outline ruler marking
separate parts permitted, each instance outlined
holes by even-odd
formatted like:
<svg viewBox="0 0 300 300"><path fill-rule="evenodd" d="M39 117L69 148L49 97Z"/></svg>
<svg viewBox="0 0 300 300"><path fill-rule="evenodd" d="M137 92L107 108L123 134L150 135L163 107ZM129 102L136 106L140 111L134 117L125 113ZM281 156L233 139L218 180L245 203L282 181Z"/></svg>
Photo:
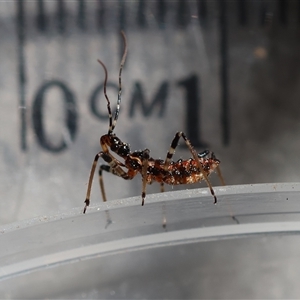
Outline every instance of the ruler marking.
<svg viewBox="0 0 300 300"><path fill-rule="evenodd" d="M39 31L44 32L46 29L47 24L45 10L44 1L42 0L38 0L37 5L38 12L37 13L36 21L37 27Z"/></svg>
<svg viewBox="0 0 300 300"><path fill-rule="evenodd" d="M286 0L280 0L278 1L278 5L279 19L281 24L283 25L287 25L287 15L288 5Z"/></svg>
<svg viewBox="0 0 300 300"><path fill-rule="evenodd" d="M85 1L83 0L78 0L78 8L77 23L80 30L85 31L87 26L86 25L86 8Z"/></svg>
<svg viewBox="0 0 300 300"><path fill-rule="evenodd" d="M125 5L125 1L121 0L119 0L119 30L120 32L121 30L125 31L126 27L126 14ZM122 49L121 53L123 53L123 47L122 45Z"/></svg>
<svg viewBox="0 0 300 300"><path fill-rule="evenodd" d="M178 5L177 15L177 19L178 27L181 28L186 28L190 20L189 19L189 14L187 4L188 3L184 0L179 0Z"/></svg>
<svg viewBox="0 0 300 300"><path fill-rule="evenodd" d="M165 26L165 20L167 9L166 5L165 0L161 0L157 2L157 15L158 25L160 29L164 28Z"/></svg>
<svg viewBox="0 0 300 300"><path fill-rule="evenodd" d="M104 30L105 26L104 15L105 17L105 1L100 0L96 3L98 4L96 12L96 18L97 24L96 22L99 31Z"/></svg>
<svg viewBox="0 0 300 300"><path fill-rule="evenodd" d="M260 7L260 26L262 26L262 27L266 25L267 8L266 4L263 0L261 0Z"/></svg>
<svg viewBox="0 0 300 300"><path fill-rule="evenodd" d="M143 29L147 28L147 24L145 16L146 15L145 13L146 5L145 0L139 0L138 6L137 17L137 25L142 29Z"/></svg>
<svg viewBox="0 0 300 300"><path fill-rule="evenodd" d="M60 34L63 34L65 32L66 28L66 12L65 5L63 1L64 0L58 0L57 5L57 12L58 30Z"/></svg>
<svg viewBox="0 0 300 300"><path fill-rule="evenodd" d="M300 24L300 2L298 2L298 21Z"/></svg>
<svg viewBox="0 0 300 300"><path fill-rule="evenodd" d="M207 23L207 1L205 0L198 0L197 3L198 8L199 22L201 26L205 26Z"/></svg>
<svg viewBox="0 0 300 300"><path fill-rule="evenodd" d="M246 1L244 0L239 0L238 4L239 18L239 24L242 26L246 26L247 24L248 19L247 18L247 14Z"/></svg>
<svg viewBox="0 0 300 300"><path fill-rule="evenodd" d="M228 83L228 61L227 26L226 3L227 2L223 0L219 0L220 18L219 16L220 46L220 60L221 58L220 67L220 73L221 95L221 113L222 135L223 145L228 145L230 137L229 126L229 106Z"/></svg>
<svg viewBox="0 0 300 300"><path fill-rule="evenodd" d="M26 84L25 61L25 55L24 51L25 39L25 23L24 6L24 2L21 0L16 1L17 7L17 31L18 45L17 49L18 57L18 73L19 91L19 95L20 129L20 144L22 152L27 150L27 142L26 138L27 134L26 117L26 103L25 94Z"/></svg>

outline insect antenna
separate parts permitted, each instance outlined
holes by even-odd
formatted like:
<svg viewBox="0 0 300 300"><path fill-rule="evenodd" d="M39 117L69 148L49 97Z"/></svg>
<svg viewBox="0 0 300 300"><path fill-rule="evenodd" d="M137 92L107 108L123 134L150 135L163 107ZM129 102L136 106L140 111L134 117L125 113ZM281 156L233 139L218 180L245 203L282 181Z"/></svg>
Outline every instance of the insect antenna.
<svg viewBox="0 0 300 300"><path fill-rule="evenodd" d="M121 97L122 91L121 78L122 70L126 60L128 47L127 46L127 40L124 32L122 30L121 33L124 43L124 50L122 58L120 65L119 76L119 90L118 94L117 107L115 113L114 118L111 129L109 132L111 134L115 127L118 119L120 109Z"/></svg>
<svg viewBox="0 0 300 300"><path fill-rule="evenodd" d="M123 31L121 31L124 43L124 51L120 65L119 76L119 89L118 94L117 107L115 113L114 119L113 121L110 103L110 101L107 94L107 88L108 72L106 66L99 58L98 61L100 63L104 70L105 74L105 78L103 88L104 94L107 101L107 106L109 118L109 127L108 134L112 134L113 131L116 125L118 118L120 109L121 97L122 90L121 79L122 70L127 56L127 42L126 37Z"/></svg>
<svg viewBox="0 0 300 300"><path fill-rule="evenodd" d="M107 106L109 118L109 128L108 132L109 134L112 133L113 130L112 125L112 114L110 104L109 98L108 98L106 90L107 86L107 82L108 76L107 68L106 67L102 61L98 59L99 64L100 63L104 70L105 74L105 78L103 88L105 97L107 101Z"/></svg>

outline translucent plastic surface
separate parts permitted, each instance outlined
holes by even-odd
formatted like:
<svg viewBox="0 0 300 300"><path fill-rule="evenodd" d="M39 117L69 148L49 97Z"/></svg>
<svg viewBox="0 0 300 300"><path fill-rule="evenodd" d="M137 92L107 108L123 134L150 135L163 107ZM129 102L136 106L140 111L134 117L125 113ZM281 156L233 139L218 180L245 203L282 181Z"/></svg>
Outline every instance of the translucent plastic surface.
<svg viewBox="0 0 300 300"><path fill-rule="evenodd" d="M142 298L280 298L297 297L300 292L299 281L300 213L300 184L269 184L265 185L232 186L215 189L219 202L215 206L207 189L202 189L151 195L147 197L146 205L141 208L139 197L118 200L89 209L87 215L81 215L81 209L74 209L70 212L9 225L1 229L0 244L0 293L5 298L121 298L131 299ZM166 229L161 225L165 217Z"/></svg>

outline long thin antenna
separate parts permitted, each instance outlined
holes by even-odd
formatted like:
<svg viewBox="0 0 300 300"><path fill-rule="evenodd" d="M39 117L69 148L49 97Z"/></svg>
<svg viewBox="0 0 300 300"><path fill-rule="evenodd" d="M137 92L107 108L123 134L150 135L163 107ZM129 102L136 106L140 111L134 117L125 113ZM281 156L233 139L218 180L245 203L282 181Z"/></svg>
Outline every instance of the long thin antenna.
<svg viewBox="0 0 300 300"><path fill-rule="evenodd" d="M113 131L116 125L118 118L120 109L121 97L122 90L121 79L122 70L126 60L128 48L127 45L127 40L124 31L121 31L121 33L124 43L124 51L120 65L119 76L119 90L118 94L117 107L116 109L111 132Z"/></svg>
<svg viewBox="0 0 300 300"><path fill-rule="evenodd" d="M109 128L108 133L111 133L113 131L112 124L112 116L110 104L109 98L108 98L106 90L107 86L107 82L108 76L107 68L106 67L102 61L98 59L99 64L100 63L104 70L105 74L105 78L103 88L105 97L107 101L107 106L109 118Z"/></svg>

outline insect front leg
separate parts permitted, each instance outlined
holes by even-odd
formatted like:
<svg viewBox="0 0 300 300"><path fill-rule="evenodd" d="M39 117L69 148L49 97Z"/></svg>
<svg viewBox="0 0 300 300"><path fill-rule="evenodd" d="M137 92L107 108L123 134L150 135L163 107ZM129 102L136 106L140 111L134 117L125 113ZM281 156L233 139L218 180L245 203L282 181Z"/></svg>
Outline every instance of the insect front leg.
<svg viewBox="0 0 300 300"><path fill-rule="evenodd" d="M102 197L103 202L106 202L107 200L104 185L102 172L104 171L108 172L113 173L112 171L113 169L109 166L111 165L100 165L99 170L99 181L100 189ZM112 222L111 216L110 215L109 210L106 210L106 217L107 223L105 228L107 228Z"/></svg>
<svg viewBox="0 0 300 300"><path fill-rule="evenodd" d="M117 163L116 166L118 166L118 168L113 168L109 165L100 165L99 170L99 184L103 202L106 202L107 200L107 199L104 186L103 175L103 171L105 171L109 173L111 173L120 177L123 177L124 179L128 179L123 176L127 177L127 173L123 171L120 167L121 171L119 169L120 166L125 167L125 165L120 162L117 160L116 159Z"/></svg>
<svg viewBox="0 0 300 300"><path fill-rule="evenodd" d="M89 177L88 185L85 202L85 206L83 212L84 214L86 211L86 210L90 203L90 197L92 184L94 175L98 160L104 154L101 150L101 152L97 153L94 159L91 169Z"/></svg>
<svg viewBox="0 0 300 300"><path fill-rule="evenodd" d="M85 205L83 213L85 213L88 206L89 206L90 202L90 197L92 184L95 171L96 167L99 157L101 157L110 165L107 167L103 167L102 169L104 170L109 167L109 171L112 170L112 173L116 175L125 179L132 179L129 174L126 173L121 167L121 166L125 166L115 158L108 152L101 151L95 156L90 173L88 184L88 187L86 196ZM103 181L101 178L100 185L101 191L104 203L106 201L106 197L104 187Z"/></svg>
<svg viewBox="0 0 300 300"><path fill-rule="evenodd" d="M129 171L125 172L121 167L125 167L126 169L126 166L120 162L120 164L113 167L109 165L100 165L99 170L99 183L102 196L103 202L105 202L108 200L107 199L104 186L103 175L103 171L105 171L112 174L122 178L126 180L131 180L135 176L137 172L133 172Z"/></svg>

